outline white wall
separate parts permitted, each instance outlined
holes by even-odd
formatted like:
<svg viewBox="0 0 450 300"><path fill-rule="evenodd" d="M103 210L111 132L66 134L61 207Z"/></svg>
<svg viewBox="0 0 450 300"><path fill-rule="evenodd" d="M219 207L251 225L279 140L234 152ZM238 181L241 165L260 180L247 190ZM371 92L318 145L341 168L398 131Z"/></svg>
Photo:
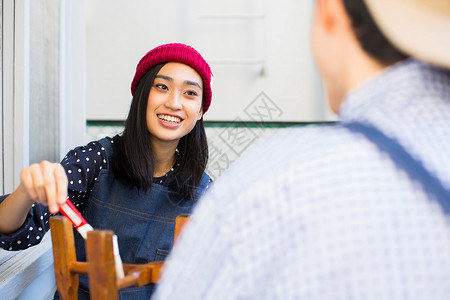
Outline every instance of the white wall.
<svg viewBox="0 0 450 300"><path fill-rule="evenodd" d="M170 42L180 42L190 44L200 52L211 65L214 75L214 92L211 110L205 115L205 120L230 120L277 121L321 121L327 118L321 85L315 68L310 50L310 28L313 1L297 0L184 0L158 1L136 0L127 2L115 0L90 0L87 4L87 120L122 120L126 118L131 99L130 86L138 61L147 51L160 44Z"/></svg>

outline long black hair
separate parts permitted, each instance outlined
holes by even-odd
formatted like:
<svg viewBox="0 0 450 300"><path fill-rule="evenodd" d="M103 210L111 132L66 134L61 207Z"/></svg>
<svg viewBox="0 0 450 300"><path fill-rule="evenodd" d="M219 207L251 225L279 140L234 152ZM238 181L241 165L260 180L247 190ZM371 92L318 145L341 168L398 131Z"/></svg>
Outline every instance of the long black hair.
<svg viewBox="0 0 450 300"><path fill-rule="evenodd" d="M362 48L376 60L385 65L390 65L409 57L392 45L382 33L376 24L363 0L343 0L345 8L351 20L353 30Z"/></svg>
<svg viewBox="0 0 450 300"><path fill-rule="evenodd" d="M150 140L151 135L147 127L146 116L148 97L156 75L166 63L161 63L153 67L142 77L135 91L129 112L122 135L114 137L114 149L111 161L111 166L115 176L122 182L132 187L136 187L141 190L147 191L152 188L153 175L155 166L155 161ZM208 149L206 135L202 117L188 134L180 139L177 149L179 154L177 161L178 166L172 175L167 178L169 187L183 198L194 198L196 189L199 184L207 164L208 158Z"/></svg>

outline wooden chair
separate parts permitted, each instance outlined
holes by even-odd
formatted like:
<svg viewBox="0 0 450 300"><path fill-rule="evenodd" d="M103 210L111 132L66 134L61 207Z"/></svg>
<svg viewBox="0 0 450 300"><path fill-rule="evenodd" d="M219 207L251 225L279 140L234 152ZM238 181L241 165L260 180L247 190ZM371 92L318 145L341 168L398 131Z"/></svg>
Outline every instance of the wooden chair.
<svg viewBox="0 0 450 300"><path fill-rule="evenodd" d="M57 289L62 300L77 299L79 281L78 274L84 274L88 275L90 287L90 299L118 299L118 291L125 288L135 286L142 286L148 284L157 282L163 266L163 261L152 262L145 264L123 264L125 277L120 279L116 278L113 248L113 232L105 230L96 230L88 232L86 242L86 252L87 262L81 262L76 260L73 230L71 222L65 216L55 216L50 218L50 224L53 248L55 274ZM181 215L176 218L175 227L174 242L182 228L189 219L189 215Z"/></svg>

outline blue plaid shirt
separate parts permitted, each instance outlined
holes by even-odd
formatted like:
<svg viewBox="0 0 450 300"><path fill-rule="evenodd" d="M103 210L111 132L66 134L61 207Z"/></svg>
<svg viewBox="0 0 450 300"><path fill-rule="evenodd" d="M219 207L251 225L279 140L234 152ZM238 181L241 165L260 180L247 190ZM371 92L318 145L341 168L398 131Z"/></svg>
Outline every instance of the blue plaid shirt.
<svg viewBox="0 0 450 300"><path fill-rule="evenodd" d="M338 126L284 129L269 141L248 152L217 180L215 188L203 198L173 251L156 294L155 299L426 299L450 299L450 216L444 214L432 195L427 195L420 183L411 181L408 175L394 164L390 158L365 138ZM372 125L399 142L450 190L450 72L432 67L413 60L408 60L391 67L365 82L350 93L341 107L340 116L342 122L358 121Z"/></svg>

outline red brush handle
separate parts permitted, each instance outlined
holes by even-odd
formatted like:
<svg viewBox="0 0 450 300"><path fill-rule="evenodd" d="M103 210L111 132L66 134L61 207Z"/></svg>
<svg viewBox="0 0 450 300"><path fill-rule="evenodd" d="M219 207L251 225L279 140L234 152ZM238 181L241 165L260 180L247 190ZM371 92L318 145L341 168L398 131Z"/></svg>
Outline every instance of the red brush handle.
<svg viewBox="0 0 450 300"><path fill-rule="evenodd" d="M88 224L88 223L77 209L67 197L65 204L61 205L59 208L60 212L70 220L74 226L82 236L85 240L86 239L87 233L88 231L93 230L92 226Z"/></svg>

